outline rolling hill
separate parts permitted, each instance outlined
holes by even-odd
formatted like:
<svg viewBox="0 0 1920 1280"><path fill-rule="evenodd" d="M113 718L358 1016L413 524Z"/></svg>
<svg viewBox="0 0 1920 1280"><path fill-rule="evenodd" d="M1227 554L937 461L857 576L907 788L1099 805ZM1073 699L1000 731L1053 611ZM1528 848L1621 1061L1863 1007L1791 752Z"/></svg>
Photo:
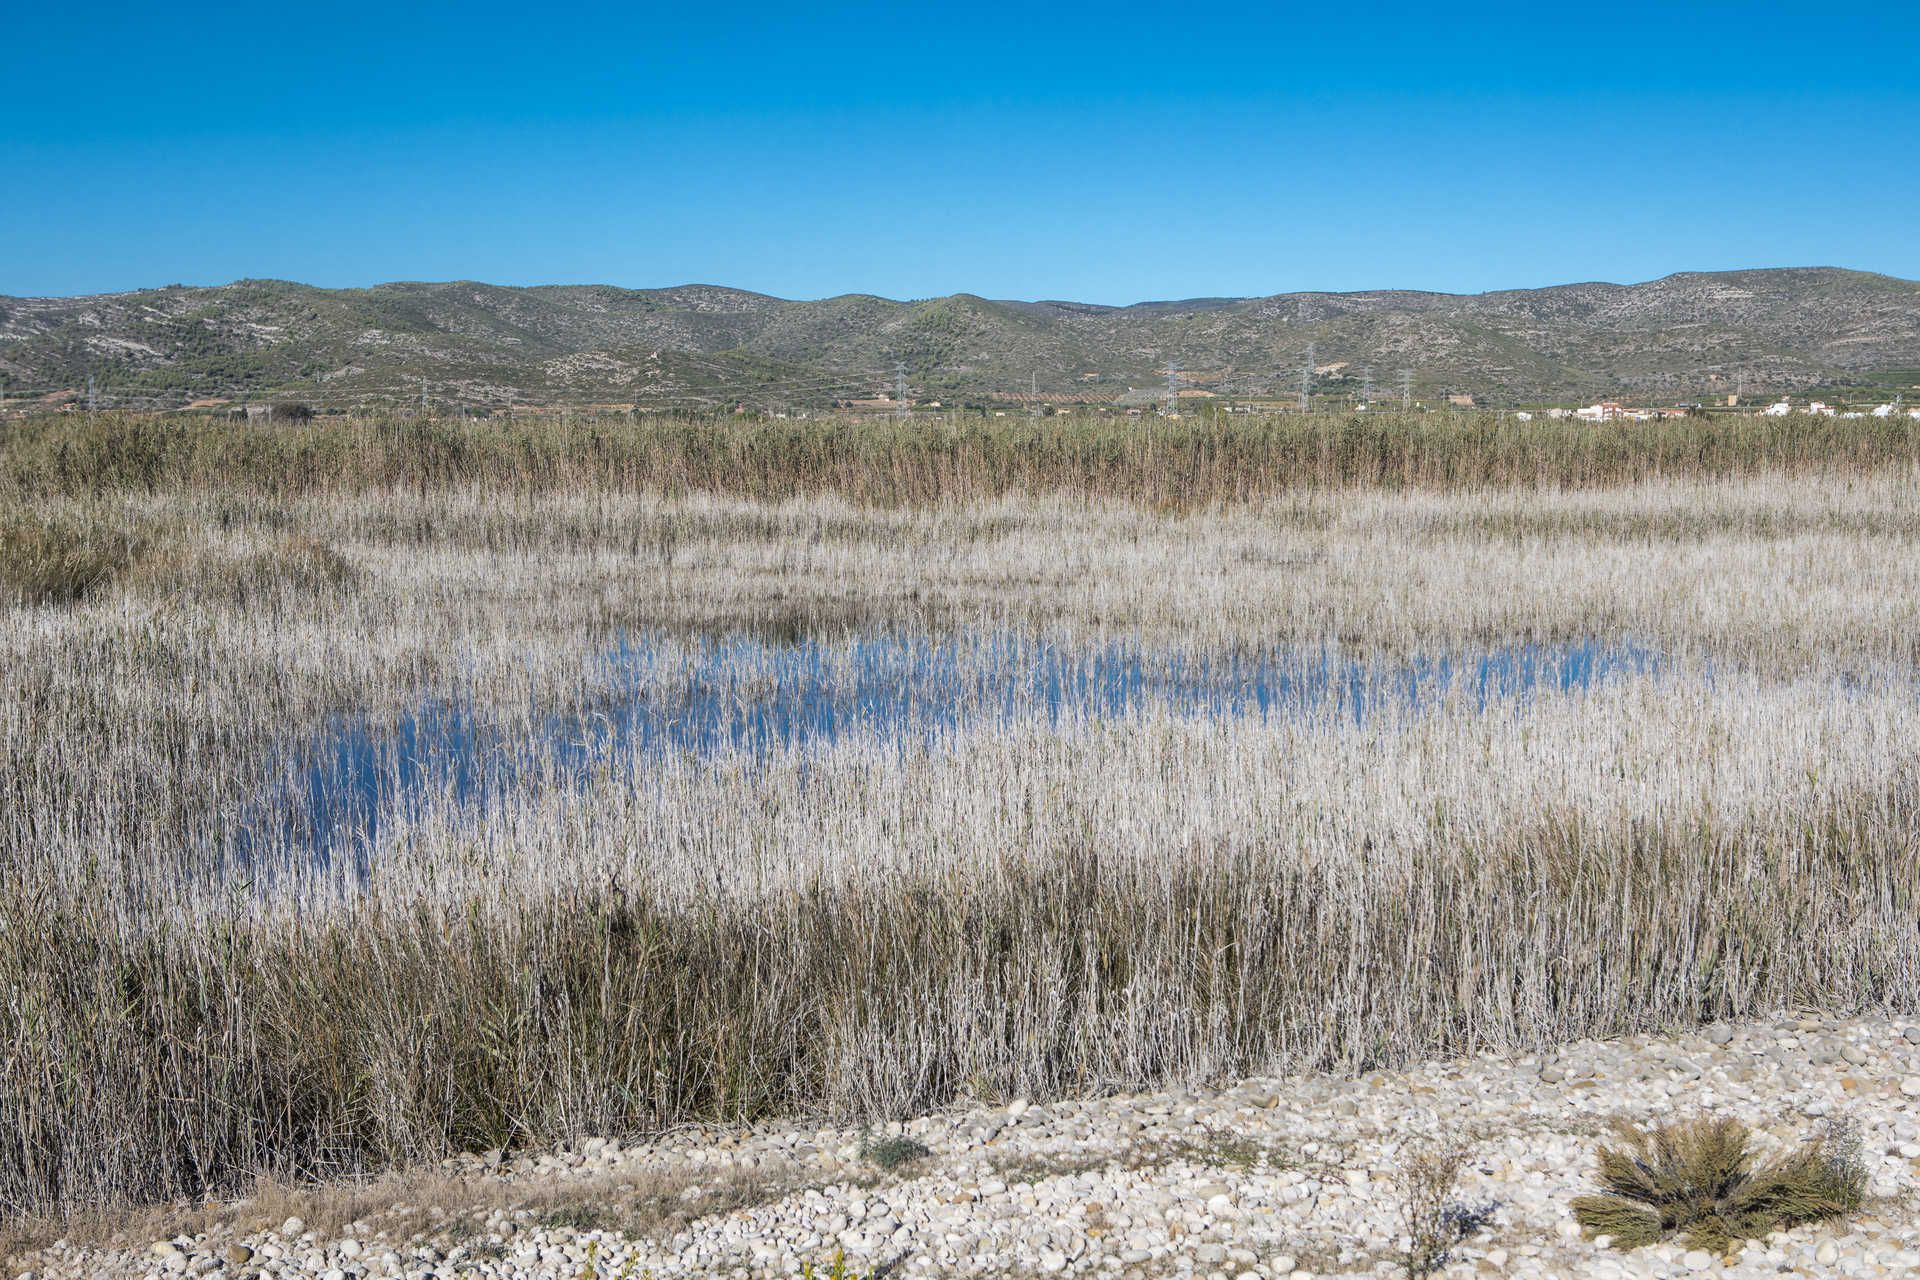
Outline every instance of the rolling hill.
<svg viewBox="0 0 1920 1280"><path fill-rule="evenodd" d="M1315 394L1356 397L1370 384L1381 398L1398 398L1403 369L1417 398L1472 393L1488 403L1583 400L1609 394L1665 400L1847 388L1888 393L1920 387L1920 282L1855 271L1815 268L1679 274L1637 285L1591 283L1470 295L1380 291L1145 303L1122 307L1051 301L1001 302L964 294L907 303L858 294L801 302L708 285L635 291L604 286L502 287L468 282L399 283L338 291L267 279L70 298L0 298L0 387L11 400L83 396L90 376L104 404L170 407L201 398L295 397L323 406L418 402L422 389L438 405L597 403L662 407L809 406L891 395L898 362L914 399L952 404L1007 401L1033 389L1057 399L1153 399L1171 362L1187 385L1231 397L1292 396L1311 347Z"/></svg>

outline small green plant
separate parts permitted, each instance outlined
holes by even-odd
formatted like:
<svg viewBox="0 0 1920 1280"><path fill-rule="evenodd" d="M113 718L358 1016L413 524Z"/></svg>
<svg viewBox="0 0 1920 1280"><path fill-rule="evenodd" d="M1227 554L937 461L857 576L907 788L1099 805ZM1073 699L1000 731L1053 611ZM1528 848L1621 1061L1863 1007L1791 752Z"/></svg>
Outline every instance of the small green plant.
<svg viewBox="0 0 1920 1280"><path fill-rule="evenodd" d="M638 1254L631 1254L619 1272L602 1272L599 1266L598 1255L599 1241L588 1241L582 1268L575 1280L634 1280L638 1266ZM651 1280L651 1271L644 1273L643 1280Z"/></svg>
<svg viewBox="0 0 1920 1280"><path fill-rule="evenodd" d="M882 1170L891 1171L927 1158L932 1155L931 1149L909 1136L902 1134L873 1141L863 1140L860 1146L860 1156Z"/></svg>
<svg viewBox="0 0 1920 1280"><path fill-rule="evenodd" d="M1748 1145L1749 1131L1736 1120L1703 1118L1644 1130L1621 1126L1619 1146L1601 1148L1597 1179L1604 1193L1576 1198L1571 1206L1576 1220L1590 1237L1608 1237L1613 1247L1628 1250L1679 1236L1691 1247L1722 1253L1742 1240L1765 1237L1771 1231L1842 1216L1859 1208L1864 1195L1865 1175L1857 1132L1850 1124L1835 1125L1787 1155L1757 1165Z"/></svg>
<svg viewBox="0 0 1920 1280"><path fill-rule="evenodd" d="M864 1277L847 1266L844 1250L837 1249L830 1264L824 1269L816 1268L812 1261L803 1261L800 1270L801 1280L874 1280L877 1274Z"/></svg>
<svg viewBox="0 0 1920 1280"><path fill-rule="evenodd" d="M1459 1204L1453 1199L1460 1174L1472 1156L1472 1145L1457 1140L1415 1148L1408 1157L1401 1198L1401 1227L1408 1244L1401 1264L1409 1280L1421 1280L1438 1272L1448 1262L1452 1248L1488 1222L1493 1206L1474 1208Z"/></svg>

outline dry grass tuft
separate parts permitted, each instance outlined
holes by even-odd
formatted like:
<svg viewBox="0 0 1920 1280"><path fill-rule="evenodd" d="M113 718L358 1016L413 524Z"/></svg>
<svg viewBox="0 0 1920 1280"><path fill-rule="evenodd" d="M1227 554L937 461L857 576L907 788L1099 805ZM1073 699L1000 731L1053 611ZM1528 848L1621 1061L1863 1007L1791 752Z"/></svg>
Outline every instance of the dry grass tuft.
<svg viewBox="0 0 1920 1280"><path fill-rule="evenodd" d="M82 600L132 565L142 550L139 541L121 532L93 524L0 514L0 602L27 605L60 605Z"/></svg>
<svg viewBox="0 0 1920 1280"><path fill-rule="evenodd" d="M1577 1198L1572 1204L1575 1218L1590 1237L1608 1236L1614 1248L1629 1249L1654 1244L1677 1235L1690 1247L1721 1254L1744 1240L1764 1238L1769 1232L1843 1216L1860 1208L1866 1183L1857 1134L1845 1126L1830 1129L1786 1155L1756 1164L1745 1126L1731 1119L1702 1118L1645 1130L1622 1126L1619 1146L1601 1148L1597 1178L1605 1193Z"/></svg>

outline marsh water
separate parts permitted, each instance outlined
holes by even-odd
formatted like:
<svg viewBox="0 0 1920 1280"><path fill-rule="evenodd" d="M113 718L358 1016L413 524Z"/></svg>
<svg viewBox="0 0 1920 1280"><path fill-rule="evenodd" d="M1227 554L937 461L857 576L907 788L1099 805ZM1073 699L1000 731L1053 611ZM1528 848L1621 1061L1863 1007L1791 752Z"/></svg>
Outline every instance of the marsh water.
<svg viewBox="0 0 1920 1280"><path fill-rule="evenodd" d="M1344 656L1332 648L1283 647L1256 654L1191 653L1120 642L1068 647L1005 633L952 637L886 633L848 639L778 642L740 634L697 641L627 636L601 656L591 685L600 692L588 710L518 718L510 728L497 716L460 702L428 701L395 722L337 721L278 760L268 798L246 822L242 846L296 848L319 858L367 855L389 818L426 800L477 807L509 788L572 781L617 760L639 769L664 754L757 756L862 735L903 744L928 742L980 724L1018 720L1056 725L1156 709L1188 717L1318 717L1361 724L1382 712L1415 713L1446 700L1483 711L1658 668L1656 655L1637 647L1585 641L1551 645L1521 644L1398 659Z"/></svg>

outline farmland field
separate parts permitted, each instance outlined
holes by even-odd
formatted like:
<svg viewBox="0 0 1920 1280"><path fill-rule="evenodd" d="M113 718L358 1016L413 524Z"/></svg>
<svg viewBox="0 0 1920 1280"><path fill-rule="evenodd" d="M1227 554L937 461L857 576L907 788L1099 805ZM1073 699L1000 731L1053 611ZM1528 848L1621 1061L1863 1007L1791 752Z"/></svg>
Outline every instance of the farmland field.
<svg viewBox="0 0 1920 1280"><path fill-rule="evenodd" d="M326 422L284 429L76 415L0 428L0 1073L0 1212L226 1192L259 1174L316 1178L494 1147L775 1115L891 1120L962 1097L1068 1097L1280 1071L1351 1071L1802 1009L1845 1015L1913 1010L1920 946L1920 423L1743 420L1594 427L1450 419L1038 423Z"/></svg>

